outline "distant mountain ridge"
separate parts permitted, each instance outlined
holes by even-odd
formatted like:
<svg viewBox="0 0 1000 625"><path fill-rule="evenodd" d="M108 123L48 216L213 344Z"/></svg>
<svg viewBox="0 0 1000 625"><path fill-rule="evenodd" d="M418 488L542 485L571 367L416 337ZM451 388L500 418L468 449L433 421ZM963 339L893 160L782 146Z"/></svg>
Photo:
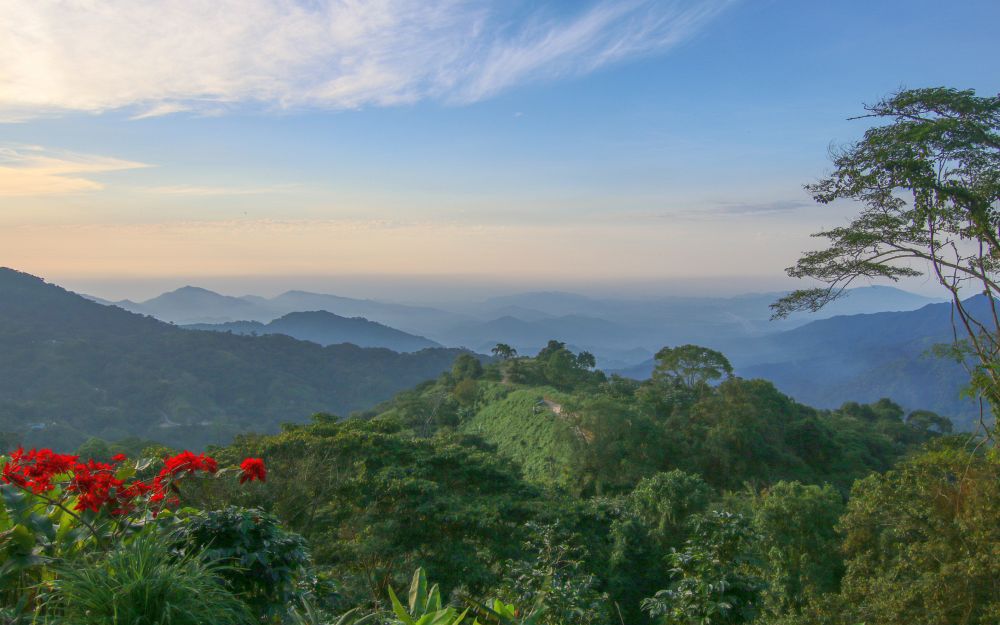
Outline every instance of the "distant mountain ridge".
<svg viewBox="0 0 1000 625"><path fill-rule="evenodd" d="M422 335L433 329L468 320L465 316L428 307L414 306L292 290L271 298L249 295L239 297L223 295L200 287L186 286L141 302L126 300L113 302L90 296L94 301L115 305L131 312L152 316L160 320L181 325L212 324L245 321L269 322L293 312L325 311L347 318L361 317L411 334Z"/></svg>
<svg viewBox="0 0 1000 625"><path fill-rule="evenodd" d="M519 307L551 316L574 314L585 314L606 318L610 316L670 315L683 311L706 313L722 312L757 320L769 320L771 315L770 304L787 292L750 293L728 296L656 296L641 298L621 298L593 297L558 291L540 291L489 298L479 306L486 310L507 307ZM850 289L845 296L833 302L818 313L799 313L792 315L793 319L810 320L848 314L913 310L941 300L920 295L889 286L874 285Z"/></svg>
<svg viewBox="0 0 1000 625"><path fill-rule="evenodd" d="M453 340L476 350L489 349L497 343L513 343L522 353L534 347L541 348L551 339L562 340L573 343L582 342L586 344L589 338L599 337L603 341L625 340L630 333L629 329L603 319L577 314L570 314L531 320L525 320L509 315L488 321L472 323L454 328L451 332Z"/></svg>
<svg viewBox="0 0 1000 625"><path fill-rule="evenodd" d="M219 320L227 320L231 317L250 318L257 313L253 303L241 298L222 295L200 287L186 286L160 295L140 303L125 300L113 303L132 312L148 314L164 321L177 322L185 320L189 322L208 323ZM198 315L197 320L188 320L187 314ZM191 313L191 311L206 311L201 313Z"/></svg>
<svg viewBox="0 0 1000 625"><path fill-rule="evenodd" d="M547 291L494 297L462 311L490 319L456 326L433 338L447 345L465 345L478 350L485 349L492 342L503 341L528 355L545 343L539 339L544 335L594 353L603 368L627 368L650 358L662 346L689 343L708 345L728 351L730 344L800 326L817 318L799 314L788 320L772 321L770 306L783 293L764 293L725 297L696 297L678 296L637 299L596 298L572 293ZM848 296L832 304L821 316L887 310L913 310L936 300L891 287L873 286L850 290ZM505 315L492 319L488 318L502 311Z"/></svg>
<svg viewBox="0 0 1000 625"><path fill-rule="evenodd" d="M301 340L314 342L323 346L348 343L363 347L387 348L399 352L414 352L429 348L443 347L438 343L361 317L346 318L326 311L304 311L290 313L267 323L256 321L242 321L213 324L196 324L181 326L189 329L228 332L247 335L282 334Z"/></svg>
<svg viewBox="0 0 1000 625"><path fill-rule="evenodd" d="M433 348L409 354L347 345L322 346L281 335L251 336L184 329L116 307L99 304L27 274L0 267L0 431L26 436L26 442L72 449L91 434L112 440L129 435L149 438L173 445L198 447L228 441L236 432L273 431L283 422L304 420L317 411L344 415L369 407L448 369L462 350Z"/></svg>
<svg viewBox="0 0 1000 625"><path fill-rule="evenodd" d="M360 317L442 345L466 348L485 353L500 341L511 345L523 354L533 354L551 338L565 342L575 349L593 352L602 368L625 369L649 359L661 346L688 343L703 344L728 350L730 345L748 339L795 328L820 318L843 314L869 313L888 310L913 310L936 300L891 287L873 286L854 289L816 316L800 314L779 322L771 322L769 305L783 293L761 293L722 297L661 296L644 298L595 297L558 291L526 292L446 307L418 306L292 290L271 298L249 295L238 297L222 295L194 287L184 287L143 302L118 301L120 307L178 324L214 324L236 322L258 322L264 325L292 312L325 311L346 318ZM235 331L262 332L261 328L239 325L230 328ZM308 337L289 329L284 332L303 339ZM363 343L368 339L334 338ZM394 348L406 349L397 344L385 343Z"/></svg>
<svg viewBox="0 0 1000 625"><path fill-rule="evenodd" d="M968 373L959 363L931 355L933 345L950 343L953 339L951 303L933 303L916 310L840 316L818 320L784 332L732 342L723 348L740 376L769 379L783 392L806 404L827 408L837 407L846 401L871 402L883 397L890 397L908 409L928 409L953 418L959 427L970 429L979 420L979 404L959 395L968 382ZM654 363L650 360L638 366L616 371L622 375L642 379L651 373ZM976 296L965 303L977 315L987 314L988 300L983 296Z"/></svg>

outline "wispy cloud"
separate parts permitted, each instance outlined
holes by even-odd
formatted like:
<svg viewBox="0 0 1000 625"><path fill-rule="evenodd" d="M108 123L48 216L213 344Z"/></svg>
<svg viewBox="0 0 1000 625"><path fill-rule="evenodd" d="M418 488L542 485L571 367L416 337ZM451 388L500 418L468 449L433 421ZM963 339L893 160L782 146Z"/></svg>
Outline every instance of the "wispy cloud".
<svg viewBox="0 0 1000 625"><path fill-rule="evenodd" d="M524 82L583 74L626 59L663 52L693 36L734 0L602 0L569 4L575 8L568 12L537 5L525 16L522 5L501 0L238 0L107 0L100 2L13 1L0 4L0 120L11 121L67 111L99 112L128 107L137 119L187 111L210 114L236 104L248 103L280 109L302 107L342 108L401 104L429 98L458 103L477 101Z"/></svg>
<svg viewBox="0 0 1000 625"><path fill-rule="evenodd" d="M777 201L755 202L728 202L720 203L714 210L715 214L732 215L752 215L784 213L810 207L816 203L803 200L775 200Z"/></svg>
<svg viewBox="0 0 1000 625"><path fill-rule="evenodd" d="M173 102L159 102L144 108L137 113L131 116L129 119L136 120L163 116L186 111L192 109L189 105Z"/></svg>
<svg viewBox="0 0 1000 625"><path fill-rule="evenodd" d="M622 60L666 50L688 39L732 2L725 1L681 2L666 0L654 1L637 0L599 3L570 19L530 20L527 26L508 39L494 40L468 73L466 82L455 90L454 97L462 101L477 101L525 81L587 73Z"/></svg>
<svg viewBox="0 0 1000 625"><path fill-rule="evenodd" d="M182 185L159 186L141 188L142 191L161 195L176 196L197 196L201 197L261 195L291 192L297 189L299 185L289 184L282 184L262 187L244 186L236 187L214 186Z"/></svg>
<svg viewBox="0 0 1000 625"><path fill-rule="evenodd" d="M145 164L108 157L46 149L40 146L14 145L0 145L0 197L49 195L98 190L104 188L101 183L92 179L89 175L107 172L147 167Z"/></svg>

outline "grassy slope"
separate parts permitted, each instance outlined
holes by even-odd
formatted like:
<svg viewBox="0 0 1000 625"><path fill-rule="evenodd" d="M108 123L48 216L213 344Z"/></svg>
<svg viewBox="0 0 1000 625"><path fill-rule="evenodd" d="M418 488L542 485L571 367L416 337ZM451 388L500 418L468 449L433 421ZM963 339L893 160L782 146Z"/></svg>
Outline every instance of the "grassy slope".
<svg viewBox="0 0 1000 625"><path fill-rule="evenodd" d="M565 395L548 387L532 387L509 391L505 397L491 401L462 427L465 432L480 436L497 447L499 453L515 461L523 467L525 478L534 483L560 485L567 479L565 469L570 457L566 434L567 429L563 422L547 408L538 403L544 397L560 404L565 399ZM491 387L486 393L497 390Z"/></svg>

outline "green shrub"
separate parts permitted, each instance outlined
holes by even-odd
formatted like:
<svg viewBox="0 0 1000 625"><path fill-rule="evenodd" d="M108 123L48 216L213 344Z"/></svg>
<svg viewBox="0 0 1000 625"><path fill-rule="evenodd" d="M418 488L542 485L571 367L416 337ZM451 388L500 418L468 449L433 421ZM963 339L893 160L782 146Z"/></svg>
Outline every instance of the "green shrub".
<svg viewBox="0 0 1000 625"><path fill-rule="evenodd" d="M227 589L223 577L229 571L200 552L178 555L154 534L144 532L131 541L122 543L104 556L61 566L56 569L57 575L46 592L44 600L45 622L62 625L230 625L246 625L252 618L246 605Z"/></svg>
<svg viewBox="0 0 1000 625"><path fill-rule="evenodd" d="M310 561L305 541L300 535L284 530L275 517L260 510L231 506L222 510L198 512L180 522L172 534L175 546L183 549L204 550L208 557L227 566L223 573L233 591L258 613L268 615L280 614L295 596L297 576Z"/></svg>
<svg viewBox="0 0 1000 625"><path fill-rule="evenodd" d="M642 601L642 610L665 625L739 625L752 622L757 616L766 584L758 574L760 565L756 558L759 538L748 520L743 516L727 512L713 511L703 515L697 515L689 521L691 528L688 539L681 550L674 550L667 557L672 583L669 587Z"/></svg>
<svg viewBox="0 0 1000 625"><path fill-rule="evenodd" d="M612 622L608 595L600 591L598 578L585 570L586 551L580 544L580 536L562 528L558 523L546 525L530 522L526 525L531 535L524 545L528 560L509 560L504 566L504 581L497 590L500 599L499 606L505 606L509 603L529 609L523 616L543 625L581 625ZM497 605L492 610L499 611Z"/></svg>

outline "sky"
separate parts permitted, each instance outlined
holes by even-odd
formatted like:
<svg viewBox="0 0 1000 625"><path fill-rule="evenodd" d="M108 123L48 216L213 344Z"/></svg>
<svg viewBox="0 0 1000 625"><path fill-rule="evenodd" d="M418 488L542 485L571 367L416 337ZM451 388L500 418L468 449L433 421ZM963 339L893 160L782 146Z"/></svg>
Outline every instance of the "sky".
<svg viewBox="0 0 1000 625"><path fill-rule="evenodd" d="M998 94L1000 2L984 1L621 0L527 1L515 0L102 0L8 0L0 4L0 263L97 295L140 298L190 282L233 293L276 293L288 287L407 299L449 290L555 288L580 291L739 292L794 287L782 270L818 244L808 234L848 220L852 206L816 206L801 186L829 172L828 148L858 139L866 125L848 118L899 88L945 85Z"/></svg>

